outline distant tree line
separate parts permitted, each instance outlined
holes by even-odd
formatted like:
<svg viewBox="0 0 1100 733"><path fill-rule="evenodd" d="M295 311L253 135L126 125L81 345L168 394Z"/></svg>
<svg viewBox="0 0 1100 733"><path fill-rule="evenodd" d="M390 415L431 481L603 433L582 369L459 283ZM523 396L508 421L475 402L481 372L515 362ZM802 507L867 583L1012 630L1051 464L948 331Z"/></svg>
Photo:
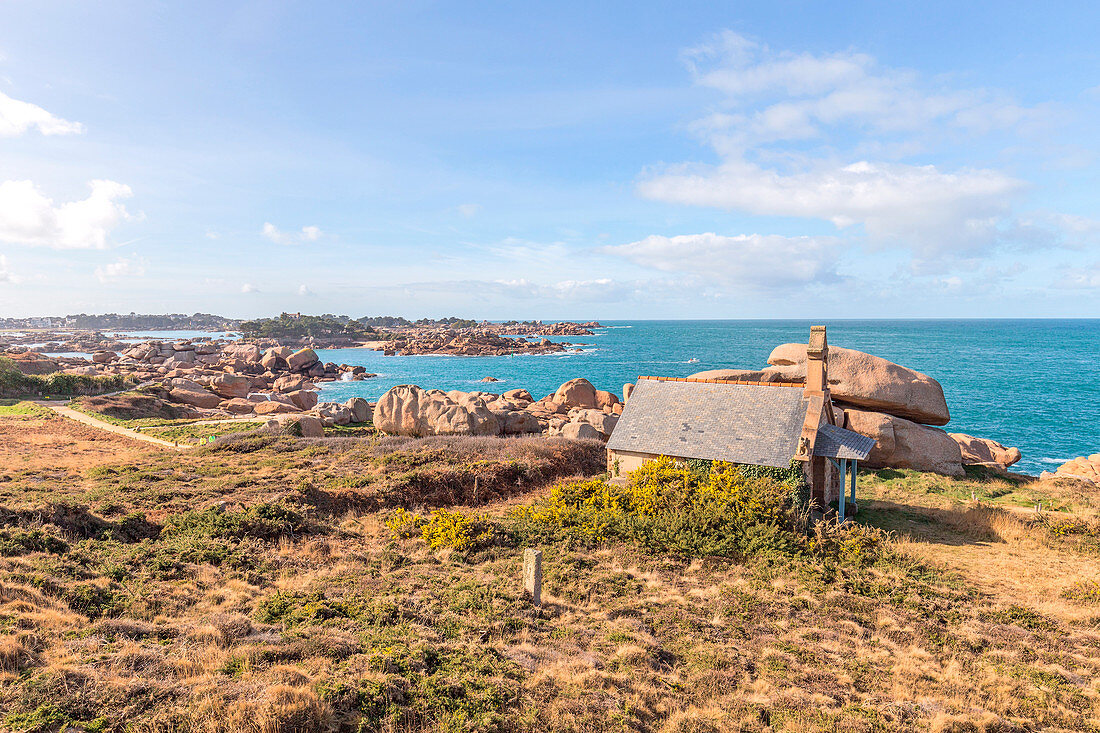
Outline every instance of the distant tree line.
<svg viewBox="0 0 1100 733"><path fill-rule="evenodd" d="M60 328L86 330L189 330L222 331L236 330L242 321L212 314L196 313L191 315L183 314L139 314L132 312L128 314L77 314L53 317L13 318L0 318L0 328L10 329L29 328Z"/></svg>
<svg viewBox="0 0 1100 733"><path fill-rule="evenodd" d="M243 335L253 338L297 339L304 338L335 338L344 337L362 340L375 340L381 337L377 330L345 316L336 316L329 314L318 316L282 313L276 318L258 319L242 322L239 328Z"/></svg>
<svg viewBox="0 0 1100 733"><path fill-rule="evenodd" d="M471 319L466 319L455 317L447 317L438 319L422 318L414 321L398 316L364 316L357 321L365 326L385 328L420 326L429 327L464 328L470 328L479 325L478 321Z"/></svg>

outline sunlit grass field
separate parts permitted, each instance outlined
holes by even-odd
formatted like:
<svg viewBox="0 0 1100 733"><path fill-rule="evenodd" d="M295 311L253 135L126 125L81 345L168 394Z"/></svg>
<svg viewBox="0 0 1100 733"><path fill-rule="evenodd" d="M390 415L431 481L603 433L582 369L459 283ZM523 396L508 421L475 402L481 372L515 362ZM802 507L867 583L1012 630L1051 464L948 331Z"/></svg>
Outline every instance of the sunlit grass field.
<svg viewBox="0 0 1100 733"><path fill-rule="evenodd" d="M371 434L309 439L256 431L221 437L205 448L179 453L121 438L101 445L93 428L8 407L0 431L0 730L366 731L1095 730L1100 723L1100 531L1094 493L1086 486L974 475L957 481L903 470L861 474L858 521L875 541L853 556L807 538L791 544L788 525L745 534L711 510L713 501L748 501L735 478L715 489L700 477L690 510L714 520L712 532L735 532L735 556L690 556L699 538L641 489L628 496L605 493L597 480L569 490L570 481L598 476L606 462L601 444L538 438L390 438ZM543 605L534 608L521 593L521 554L528 545L543 549ZM410 525L394 521L398 508L422 518ZM579 529L607 520L603 534Z"/></svg>

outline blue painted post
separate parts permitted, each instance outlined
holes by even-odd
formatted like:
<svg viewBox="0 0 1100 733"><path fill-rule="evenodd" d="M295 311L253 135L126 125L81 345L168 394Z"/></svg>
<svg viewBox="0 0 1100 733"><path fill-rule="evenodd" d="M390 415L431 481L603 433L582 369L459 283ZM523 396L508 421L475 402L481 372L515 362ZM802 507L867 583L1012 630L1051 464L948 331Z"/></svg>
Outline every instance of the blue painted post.
<svg viewBox="0 0 1100 733"><path fill-rule="evenodd" d="M847 490L846 483L847 473L847 459L841 459L840 464L840 488L838 504L838 522L843 523L846 518L846 507L845 503Z"/></svg>
<svg viewBox="0 0 1100 733"><path fill-rule="evenodd" d="M856 505L856 483L858 467L858 461L853 460L851 463L850 474L850 499L853 505Z"/></svg>

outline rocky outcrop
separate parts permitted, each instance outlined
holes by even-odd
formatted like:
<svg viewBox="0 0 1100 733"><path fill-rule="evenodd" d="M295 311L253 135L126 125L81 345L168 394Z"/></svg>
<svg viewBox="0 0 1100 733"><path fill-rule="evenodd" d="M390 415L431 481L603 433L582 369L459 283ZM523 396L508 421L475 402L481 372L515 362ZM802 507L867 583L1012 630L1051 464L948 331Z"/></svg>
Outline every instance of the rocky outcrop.
<svg viewBox="0 0 1100 733"><path fill-rule="evenodd" d="M297 390L283 395L292 402L297 407L302 410L310 410L318 404L318 397L316 392L304 390Z"/></svg>
<svg viewBox="0 0 1100 733"><path fill-rule="evenodd" d="M1100 452L1091 455L1075 458L1061 465L1054 473L1044 472L1041 478L1062 478L1087 481L1100 486Z"/></svg>
<svg viewBox="0 0 1100 733"><path fill-rule="evenodd" d="M274 417L269 424L275 424L293 434L303 437L324 437L323 423L320 419L311 415L279 414Z"/></svg>
<svg viewBox="0 0 1100 733"><path fill-rule="evenodd" d="M289 369L296 372L305 372L320 361L312 348L304 348L289 355L286 359Z"/></svg>
<svg viewBox="0 0 1100 733"><path fill-rule="evenodd" d="M234 399L225 400L219 404L218 408L233 415L247 415L253 412L255 404L247 399L233 398Z"/></svg>
<svg viewBox="0 0 1100 733"><path fill-rule="evenodd" d="M499 335L524 335L561 336L592 335L592 329L603 328L597 321L583 323L569 322L558 322L545 324L541 323L523 323L507 324L495 327Z"/></svg>
<svg viewBox="0 0 1100 733"><path fill-rule="evenodd" d="M578 436L608 440L617 422L623 406L616 395L596 389L587 379L573 379L551 394L535 402L528 390L511 390L501 395L491 393L430 390L408 385L393 388L380 399L374 409L374 424L381 432L414 436L449 434L484 435L511 435L541 433L548 435Z"/></svg>
<svg viewBox="0 0 1100 733"><path fill-rule="evenodd" d="M343 405L351 411L352 418L351 422L356 423L365 423L372 419L372 411L369 402L363 398L353 397L346 401Z"/></svg>
<svg viewBox="0 0 1100 733"><path fill-rule="evenodd" d="M948 424L950 416L942 386L929 376L879 357L856 350L830 345L828 349L828 380L836 422L877 440L867 463L872 467L910 468L956 476L963 475L962 464L984 465L1003 470L1020 460L1020 451L992 441L961 434L952 435L933 427ZM690 378L758 382L804 383L806 379L806 344L781 344L770 353L768 366L760 370L718 369L694 373Z"/></svg>
<svg viewBox="0 0 1100 733"><path fill-rule="evenodd" d="M95 412L119 419L161 418L166 419L181 419L199 417L202 413L190 407L172 403L160 396L167 393L152 394L147 392L129 393L114 395L81 398L82 406Z"/></svg>
<svg viewBox="0 0 1100 733"><path fill-rule="evenodd" d="M15 366L22 374L31 375L40 375L53 373L59 371L59 363L56 359L47 358L32 352L24 352L26 353L8 354L4 355L12 360Z"/></svg>
<svg viewBox="0 0 1100 733"><path fill-rule="evenodd" d="M251 390L251 381L245 377L230 373L221 373L210 378L208 385L211 390L216 394L226 399L231 399L238 398L242 399L247 397Z"/></svg>
<svg viewBox="0 0 1100 733"><path fill-rule="evenodd" d="M905 468L957 477L964 475L961 450L958 443L944 430L919 424L893 415L851 408L845 410L846 428L873 438L875 444L865 465L874 468Z"/></svg>
<svg viewBox="0 0 1100 733"><path fill-rule="evenodd" d="M257 363L261 361L261 351L259 347L253 344L234 343L225 346L221 350L222 356L231 359L238 359L247 363Z"/></svg>
<svg viewBox="0 0 1100 733"><path fill-rule="evenodd" d="M828 359L828 381L833 400L862 409L886 413L923 424L944 425L950 421L950 415L941 385L929 376L865 352L830 345ZM799 383L806 379L806 344L783 344L774 349L768 359L770 366L760 370L726 369L709 370L692 374L690 378L747 381Z"/></svg>
<svg viewBox="0 0 1100 733"><path fill-rule="evenodd" d="M297 406L278 401L269 400L265 402L256 403L253 409L256 415L270 415L284 413L296 413L302 411Z"/></svg>
<svg viewBox="0 0 1100 733"><path fill-rule="evenodd" d="M963 465L972 465L983 466L997 470L1003 471L1018 462L1022 456L1018 448L1009 448L993 440L980 438L961 433L949 433L950 437L958 443L960 447Z"/></svg>
<svg viewBox="0 0 1100 733"><path fill-rule="evenodd" d="M461 356L496 356L520 353L539 354L565 351L570 344L552 342L545 338L538 341L501 336L479 330L468 330L458 331L447 329L428 331L418 329L409 331L390 341L381 343L378 347L386 355L423 355L427 354Z"/></svg>
<svg viewBox="0 0 1100 733"><path fill-rule="evenodd" d="M804 372L801 378L789 377L779 370L775 369L754 370L736 369L715 369L695 373L688 377L693 379L733 381L766 382L786 382L804 381L805 377Z"/></svg>
<svg viewBox="0 0 1100 733"><path fill-rule="evenodd" d="M266 369L273 372L289 369L286 359L292 352L288 347L273 347L266 350L260 360L261 365Z"/></svg>
<svg viewBox="0 0 1100 733"><path fill-rule="evenodd" d="M446 393L440 390L425 390L413 385L402 385L391 389L384 394L375 407L373 421L376 428L385 433L418 437L430 435L500 435L501 426L498 418L479 397L458 392Z"/></svg>

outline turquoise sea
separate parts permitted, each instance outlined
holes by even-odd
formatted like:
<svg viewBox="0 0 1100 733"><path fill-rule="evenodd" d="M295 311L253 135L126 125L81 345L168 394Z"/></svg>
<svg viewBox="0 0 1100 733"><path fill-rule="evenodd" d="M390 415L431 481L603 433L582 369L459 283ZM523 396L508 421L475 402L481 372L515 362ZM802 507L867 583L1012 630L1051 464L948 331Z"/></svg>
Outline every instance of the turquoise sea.
<svg viewBox="0 0 1100 733"><path fill-rule="evenodd" d="M990 438L1021 449L1024 457L1015 470L1036 475L1073 457L1100 451L1100 320L827 320L829 343L872 353L928 374L942 383L953 419L945 429ZM592 336L555 339L583 343L581 353L506 357L387 356L367 349L338 349L318 351L321 360L362 366L380 376L366 381L322 384L321 400L342 401L355 395L374 400L395 384L416 384L420 387L498 392L525 387L538 399L572 377L585 377L598 387L621 395L623 384L643 375L682 377L708 368L762 368L775 344L806 341L811 322L787 320L647 321L609 322ZM502 381L485 385L478 381L490 375Z"/></svg>

